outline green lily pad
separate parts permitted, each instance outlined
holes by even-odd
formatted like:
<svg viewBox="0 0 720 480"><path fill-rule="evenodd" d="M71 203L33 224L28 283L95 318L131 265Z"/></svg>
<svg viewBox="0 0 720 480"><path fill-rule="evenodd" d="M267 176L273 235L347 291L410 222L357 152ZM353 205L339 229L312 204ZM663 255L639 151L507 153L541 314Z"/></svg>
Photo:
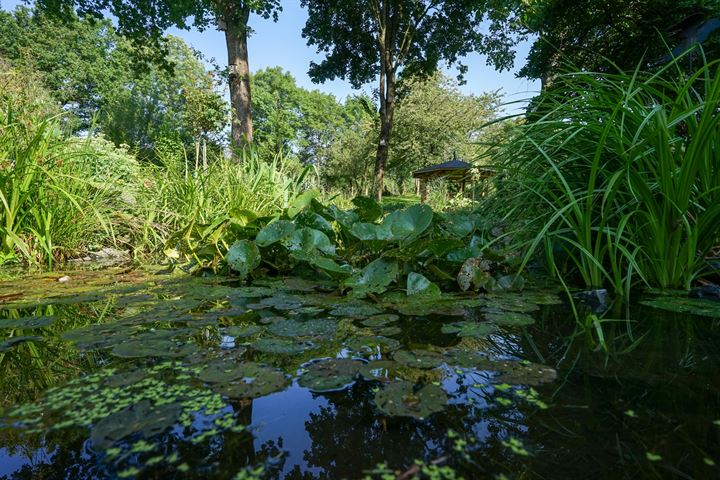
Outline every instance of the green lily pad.
<svg viewBox="0 0 720 480"><path fill-rule="evenodd" d="M333 316L347 317L362 318L382 313L382 310L368 303L354 302L339 306L328 313Z"/></svg>
<svg viewBox="0 0 720 480"><path fill-rule="evenodd" d="M674 312L690 314L714 318L720 318L720 302L716 302L709 300L679 297L660 297L650 300L644 300L640 302L643 305L658 309Z"/></svg>
<svg viewBox="0 0 720 480"><path fill-rule="evenodd" d="M262 332L264 328L258 325L247 325L245 326L233 326L225 328L225 334L229 336L236 337L247 337L255 335Z"/></svg>
<svg viewBox="0 0 720 480"><path fill-rule="evenodd" d="M494 366L494 362L486 356L474 350L467 350L456 348L443 351L443 359L448 365L466 368L472 368L480 370L490 370Z"/></svg>
<svg viewBox="0 0 720 480"><path fill-rule="evenodd" d="M293 355L299 354L312 349L316 348L316 346L310 342L292 341L293 340L270 338L262 338L253 342L250 346L254 349L264 353L272 354Z"/></svg>
<svg viewBox="0 0 720 480"><path fill-rule="evenodd" d="M328 255L335 255L335 246L330 240L326 234L318 230L306 227L304 227L293 232L291 236L283 243L288 250L292 252L303 252L307 254L312 254L318 251Z"/></svg>
<svg viewBox="0 0 720 480"><path fill-rule="evenodd" d="M172 341L160 339L153 340L133 339L115 345L111 353L116 357L127 358L158 357L182 357L194 353L198 348L193 344L189 344L179 345Z"/></svg>
<svg viewBox="0 0 720 480"><path fill-rule="evenodd" d="M383 224L388 225L392 234L392 239L398 241L409 241L420 236L431 225L433 217L433 212L431 208L424 204L415 204L405 209L396 211L391 213L384 219Z"/></svg>
<svg viewBox="0 0 720 480"><path fill-rule="evenodd" d="M408 351L402 350L394 353L393 358L396 362L410 367L422 369L431 369L440 366L444 361L442 356L438 353L426 350L414 350Z"/></svg>
<svg viewBox="0 0 720 480"><path fill-rule="evenodd" d="M374 360L364 364L359 370L360 375L365 379L370 381L380 379L388 380L396 377L397 370L400 366L397 362L388 360Z"/></svg>
<svg viewBox="0 0 720 480"><path fill-rule="evenodd" d="M536 321L530 315L514 312L490 311L485 314L486 320L497 325L510 326L523 326L532 324Z"/></svg>
<svg viewBox="0 0 720 480"><path fill-rule="evenodd" d="M368 327L382 327L387 326L398 321L400 317L398 315L390 314L382 314L378 315L375 315L367 319L362 321L361 324Z"/></svg>
<svg viewBox="0 0 720 480"><path fill-rule="evenodd" d="M133 370L114 374L104 379L104 384L110 387L129 387L148 377L148 372L142 369L136 369L138 370Z"/></svg>
<svg viewBox="0 0 720 480"><path fill-rule="evenodd" d="M324 359L308 364L303 367L307 370L298 378L298 385L316 392L324 392L344 390L352 385L359 374L360 369L365 364L357 360L336 358L334 359Z"/></svg>
<svg viewBox="0 0 720 480"><path fill-rule="evenodd" d="M464 322L457 322L443 325L441 328L441 332L447 334L451 334L455 333L462 337L484 337L494 333L497 329L496 325L489 323L485 323L466 321Z"/></svg>
<svg viewBox="0 0 720 480"><path fill-rule="evenodd" d="M555 369L542 365L525 361L499 361L493 366L493 370L500 372L499 376L494 379L497 383L519 384L535 386L554 381L557 377L557 373Z"/></svg>
<svg viewBox="0 0 720 480"><path fill-rule="evenodd" d="M238 274L240 278L244 278L251 272L260 265L261 259L260 253L256 244L247 240L238 240L232 244L227 253L225 259L229 267Z"/></svg>
<svg viewBox="0 0 720 480"><path fill-rule="evenodd" d="M37 336L16 336L18 337L13 337L0 343L0 353L7 352L15 346L27 342L33 342L42 341L42 338Z"/></svg>
<svg viewBox="0 0 720 480"><path fill-rule="evenodd" d="M390 283L394 281L398 274L398 265L397 261L384 258L381 257L373 261L359 272L346 279L344 283L345 287L353 288L353 294L357 296L363 296L369 293L381 293L385 291Z"/></svg>
<svg viewBox="0 0 720 480"><path fill-rule="evenodd" d="M386 327L378 329L375 333L376 333L381 336L386 336L390 337L392 336L399 335L403 331L401 328L393 326L389 326L391 327Z"/></svg>
<svg viewBox="0 0 720 480"><path fill-rule="evenodd" d="M231 381L218 384L213 388L216 392L231 398L255 398L269 394L283 389L289 384L289 380L285 374L281 371L267 366L249 362L238 365L232 369L240 374L238 378Z"/></svg>
<svg viewBox="0 0 720 480"><path fill-rule="evenodd" d="M363 336L349 339L345 344L352 351L356 353L363 354L385 353L394 351L400 348L400 343L396 340L380 336Z"/></svg>
<svg viewBox="0 0 720 480"><path fill-rule="evenodd" d="M389 384L383 389L376 393L374 400L379 412L389 416L402 416L418 418L425 418L432 414L443 410L447 402L447 395L440 387L430 384L417 389L409 382L400 381Z"/></svg>
<svg viewBox="0 0 720 480"><path fill-rule="evenodd" d="M204 382L211 383L226 383L244 377L248 371L247 365L251 364L240 363L230 360L217 360L205 366L206 367L197 374L198 378Z"/></svg>
<svg viewBox="0 0 720 480"><path fill-rule="evenodd" d="M179 404L170 404L159 406L153 406L147 399L104 418L93 426L90 437L94 446L103 449L109 448L118 442L132 435L138 434L145 439L163 433L178 421L182 409Z"/></svg>
<svg viewBox="0 0 720 480"><path fill-rule="evenodd" d="M337 326L335 321L327 319L314 319L305 321L291 320L281 321L272 323L268 328L269 332L275 335L285 337L332 337L335 333Z"/></svg>
<svg viewBox="0 0 720 480"><path fill-rule="evenodd" d="M277 310L295 310L303 306L304 303L301 297L289 295L276 295L274 296L262 299L259 303L267 307L271 307Z"/></svg>
<svg viewBox="0 0 720 480"><path fill-rule="evenodd" d="M534 302L531 296L526 297L522 294L516 293L505 293L507 294L487 295L486 298L486 307L490 309L509 311L521 313L527 313L539 310L538 304Z"/></svg>
<svg viewBox="0 0 720 480"><path fill-rule="evenodd" d="M50 325L55 321L55 317L51 316L31 316L27 317L4 319L0 319L0 329L6 328L9 329L28 329L45 327Z"/></svg>

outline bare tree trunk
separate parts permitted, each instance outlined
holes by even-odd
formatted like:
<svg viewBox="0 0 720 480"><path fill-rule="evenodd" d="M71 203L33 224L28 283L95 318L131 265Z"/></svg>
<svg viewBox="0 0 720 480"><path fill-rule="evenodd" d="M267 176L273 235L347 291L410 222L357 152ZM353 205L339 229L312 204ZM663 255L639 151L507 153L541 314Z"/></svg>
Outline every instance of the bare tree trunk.
<svg viewBox="0 0 720 480"><path fill-rule="evenodd" d="M379 141L376 155L374 187L376 200L381 202L384 188L384 178L387 161L389 153L390 140L392 131L395 106L395 74L394 69L390 69L387 73L381 73L380 78L380 98L381 104L380 113L381 121Z"/></svg>
<svg viewBox="0 0 720 480"><path fill-rule="evenodd" d="M248 7L235 7L228 5L223 12L221 29L224 29L228 55L228 79L232 112L231 135L233 147L238 148L253 142L253 126L251 112L250 70L249 67L247 41L247 24L250 12Z"/></svg>

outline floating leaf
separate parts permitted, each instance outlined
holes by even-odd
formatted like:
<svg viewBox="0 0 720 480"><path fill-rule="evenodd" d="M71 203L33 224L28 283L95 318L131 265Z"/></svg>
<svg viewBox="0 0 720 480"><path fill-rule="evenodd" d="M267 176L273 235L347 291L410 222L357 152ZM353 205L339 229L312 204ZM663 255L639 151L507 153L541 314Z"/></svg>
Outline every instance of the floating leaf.
<svg viewBox="0 0 720 480"><path fill-rule="evenodd" d="M441 328L441 332L447 334L451 334L455 333L462 337L485 337L495 332L497 328L493 323L483 323L466 321L464 322L457 322L443 325Z"/></svg>
<svg viewBox="0 0 720 480"><path fill-rule="evenodd" d="M0 319L0 329L4 328L13 329L28 329L45 327L50 325L55 321L55 317L51 316L31 316L27 317Z"/></svg>
<svg viewBox="0 0 720 480"><path fill-rule="evenodd" d="M268 327L268 331L274 335L286 337L332 337L335 333L337 326L335 321L327 319L314 319L305 321L289 320L274 322Z"/></svg>
<svg viewBox="0 0 720 480"><path fill-rule="evenodd" d="M378 314L380 315L375 315L362 321L362 325L369 327L383 327L396 322L401 318L397 315L391 314Z"/></svg>
<svg viewBox="0 0 720 480"><path fill-rule="evenodd" d="M116 344L111 353L116 357L127 358L158 357L181 357L193 353L198 349L192 344L186 344L179 347L174 341L159 339L153 340L135 339Z"/></svg>
<svg viewBox="0 0 720 480"><path fill-rule="evenodd" d="M233 398L255 398L269 394L283 389L288 385L289 381L285 374L281 371L263 365L247 362L232 369L242 375L233 380L228 382L224 381L213 387L215 391L223 395Z"/></svg>
<svg viewBox="0 0 720 480"><path fill-rule="evenodd" d="M360 368L364 366L364 363L357 360L347 359L322 359L303 366L306 370L298 379L298 385L316 392L323 392L343 390L352 385L359 374Z"/></svg>
<svg viewBox="0 0 720 480"><path fill-rule="evenodd" d="M423 350L414 350L408 351L402 350L394 353L393 358L396 362L410 367L424 369L431 369L439 366L444 362L442 355L433 351Z"/></svg>
<svg viewBox="0 0 720 480"><path fill-rule="evenodd" d="M430 384L426 385L419 389L415 389L414 385L408 382L401 381L388 384L385 388L377 392L374 399L376 405L379 411L384 414L390 416L404 416L418 418L425 418L432 414L443 410L447 402L447 395L440 387Z"/></svg>
<svg viewBox="0 0 720 480"><path fill-rule="evenodd" d="M103 450L132 435L138 434L145 439L162 433L178 421L182 407L178 404L170 404L159 406L153 406L147 399L125 408L100 420L92 429L90 438L95 446Z"/></svg>
<svg viewBox="0 0 720 480"><path fill-rule="evenodd" d="M349 303L336 307L328 313L333 316L346 317L363 318L368 316L380 314L382 310L368 303L356 301L356 302Z"/></svg>
<svg viewBox="0 0 720 480"><path fill-rule="evenodd" d="M355 353L362 354L367 354L386 353L396 350L400 347L400 343L396 340L380 336L368 336L364 337L358 337L352 338L346 341L346 346Z"/></svg>
<svg viewBox="0 0 720 480"><path fill-rule="evenodd" d="M256 325L249 325L245 326L233 326L225 328L225 334L234 337L247 337L255 335L263 331L263 327Z"/></svg>
<svg viewBox="0 0 720 480"><path fill-rule="evenodd" d="M315 345L310 342L303 342L284 339L262 338L253 342L250 346L254 349L266 353L273 354L296 355L315 348Z"/></svg>
<svg viewBox="0 0 720 480"><path fill-rule="evenodd" d="M513 312L492 311L485 314L486 320L497 325L518 326L532 325L536 321L529 315L521 313Z"/></svg>
<svg viewBox="0 0 720 480"><path fill-rule="evenodd" d="M652 300L644 300L640 302L643 305L658 309L674 312L690 314L714 318L720 318L720 302L715 302L710 300L678 297L660 297Z"/></svg>
<svg viewBox="0 0 720 480"><path fill-rule="evenodd" d="M232 244L225 258L230 268L238 274L240 278L244 278L252 271L260 265L261 259L260 253L255 243L245 240L238 240Z"/></svg>

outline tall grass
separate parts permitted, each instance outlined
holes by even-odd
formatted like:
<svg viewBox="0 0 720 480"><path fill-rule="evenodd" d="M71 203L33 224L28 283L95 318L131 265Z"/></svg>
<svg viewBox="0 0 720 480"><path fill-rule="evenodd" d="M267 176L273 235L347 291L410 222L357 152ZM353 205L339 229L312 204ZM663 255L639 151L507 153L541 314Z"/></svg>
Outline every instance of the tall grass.
<svg viewBox="0 0 720 480"><path fill-rule="evenodd" d="M505 217L515 225L518 238L526 234L526 262L542 247L551 273L566 275L576 272L587 287L608 286L618 293L628 294L631 286L639 282L662 288L689 288L693 281L707 272L706 256L720 240L720 61L706 62L694 72L683 72L678 58L654 74L638 71L601 74L589 72L568 73L558 78L551 89L540 98L532 120L519 128L513 140L495 157L503 179L494 200Z"/></svg>

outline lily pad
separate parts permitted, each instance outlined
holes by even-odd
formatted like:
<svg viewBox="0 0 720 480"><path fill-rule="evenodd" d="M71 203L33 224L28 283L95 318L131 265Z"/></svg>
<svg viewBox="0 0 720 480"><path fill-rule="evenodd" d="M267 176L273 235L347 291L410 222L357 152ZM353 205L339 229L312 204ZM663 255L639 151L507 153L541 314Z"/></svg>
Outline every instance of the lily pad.
<svg viewBox="0 0 720 480"><path fill-rule="evenodd" d="M55 317L51 316L31 316L27 317L0 319L0 329L6 328L9 329L28 329L45 327L50 325L55 321Z"/></svg>
<svg viewBox="0 0 720 480"><path fill-rule="evenodd" d="M508 293L504 294L490 295L486 296L486 307L491 309L509 311L521 313L527 313L539 310L538 304L534 302L531 296L526 297L518 293Z"/></svg>
<svg viewBox="0 0 720 480"><path fill-rule="evenodd" d="M153 406L147 399L110 415L99 421L92 429L90 437L94 446L103 449L108 448L131 435L138 434L145 439L162 433L177 422L182 411L180 404L170 404L159 406Z"/></svg>
<svg viewBox="0 0 720 480"><path fill-rule="evenodd" d="M400 343L396 340L380 336L364 336L360 337L356 337L346 341L346 346L354 352L361 354L370 354L391 352L400 348Z"/></svg>
<svg viewBox="0 0 720 480"><path fill-rule="evenodd" d="M396 362L410 367L422 369L431 369L439 366L444 362L442 355L433 351L425 350L414 350L408 351L402 350L394 353L393 358Z"/></svg>
<svg viewBox="0 0 720 480"><path fill-rule="evenodd" d="M248 325L244 326L232 326L225 329L225 334L234 337L247 337L255 335L263 331L263 327L256 325Z"/></svg>
<svg viewBox="0 0 720 480"><path fill-rule="evenodd" d="M206 367L197 374L198 378L204 382L213 383L226 383L244 377L248 371L248 364L240 363L230 360L217 360L205 366Z"/></svg>
<svg viewBox="0 0 720 480"><path fill-rule="evenodd" d="M696 315L714 318L720 318L720 303L702 299L675 297L661 297L650 300L644 300L640 302L643 305L658 309L669 311Z"/></svg>
<svg viewBox="0 0 720 480"><path fill-rule="evenodd" d="M489 323L485 323L466 321L468 322L457 322L443 325L441 328L441 332L447 334L451 334L455 333L462 337L484 337L494 333L497 329L496 325Z"/></svg>
<svg viewBox="0 0 720 480"><path fill-rule="evenodd" d="M360 375L365 379L370 381L372 380L383 379L387 380L396 377L397 370L400 365L394 361L386 360L373 360L362 365L359 370Z"/></svg>
<svg viewBox="0 0 720 480"><path fill-rule="evenodd" d="M284 339L266 338L262 338L255 341L250 345L253 349L270 354L296 355L315 348L317 347L310 342L303 342Z"/></svg>
<svg viewBox="0 0 720 480"><path fill-rule="evenodd" d="M337 326L335 321L327 319L315 319L303 321L295 320L290 320L275 322L268 327L268 331L273 334L278 336L287 337L332 337L335 333Z"/></svg>
<svg viewBox="0 0 720 480"><path fill-rule="evenodd" d="M388 384L384 389L380 390L376 393L374 401L379 411L384 414L390 416L402 416L418 418L425 418L434 413L442 411L447 403L447 395L440 387L430 384L424 386L418 389L412 384L408 382L401 381Z"/></svg>
<svg viewBox="0 0 720 480"><path fill-rule="evenodd" d="M443 352L443 359L448 365L466 368L472 368L480 370L489 370L494 366L494 362L486 356L474 350L466 350L457 348L453 348Z"/></svg>
<svg viewBox="0 0 720 480"><path fill-rule="evenodd" d="M169 340L157 339L153 340L133 339L115 345L111 353L116 357L127 358L158 357L181 357L193 353L198 349L192 344L179 345L175 342Z"/></svg>
<svg viewBox="0 0 720 480"><path fill-rule="evenodd" d="M399 335L403 331L401 328L393 326L389 326L391 327L386 327L376 330L376 334L383 336L392 336Z"/></svg>
<svg viewBox="0 0 720 480"><path fill-rule="evenodd" d="M347 317L362 318L374 315L379 314L383 311L369 303L353 302L337 307L328 313L333 316Z"/></svg>
<svg viewBox="0 0 720 480"><path fill-rule="evenodd" d="M557 377L557 373L555 369L542 365L525 361L501 361L496 363L493 369L501 373L495 380L499 383L519 384L535 386L554 381Z"/></svg>
<svg viewBox="0 0 720 480"><path fill-rule="evenodd" d="M398 315L390 314L381 314L379 315L375 315L367 319L362 321L362 325L369 327L382 327L387 326L398 321L400 317Z"/></svg>
<svg viewBox="0 0 720 480"><path fill-rule="evenodd" d="M15 346L27 342L31 342L42 341L42 338L37 336L16 336L18 337L13 337L0 343L0 353L6 352Z"/></svg>
<svg viewBox="0 0 720 480"><path fill-rule="evenodd" d="M530 315L514 312L490 311L485 314L486 320L497 325L520 326L531 325L536 321Z"/></svg>
<svg viewBox="0 0 720 480"><path fill-rule="evenodd" d="M308 364L303 367L307 370L298 378L298 385L316 392L324 392L344 390L352 385L359 374L360 370L365 364L357 360L347 359L324 359Z"/></svg>
<svg viewBox="0 0 720 480"><path fill-rule="evenodd" d="M233 369L242 375L238 378L229 382L224 382L215 386L214 390L223 395L233 398L255 398L269 394L284 389L289 383L289 379L282 371L266 366L254 363L244 363Z"/></svg>
<svg viewBox="0 0 720 480"><path fill-rule="evenodd" d="M274 296L262 299L259 303L267 307L271 307L278 310L295 310L303 306L303 299L297 296L287 295L276 295Z"/></svg>

